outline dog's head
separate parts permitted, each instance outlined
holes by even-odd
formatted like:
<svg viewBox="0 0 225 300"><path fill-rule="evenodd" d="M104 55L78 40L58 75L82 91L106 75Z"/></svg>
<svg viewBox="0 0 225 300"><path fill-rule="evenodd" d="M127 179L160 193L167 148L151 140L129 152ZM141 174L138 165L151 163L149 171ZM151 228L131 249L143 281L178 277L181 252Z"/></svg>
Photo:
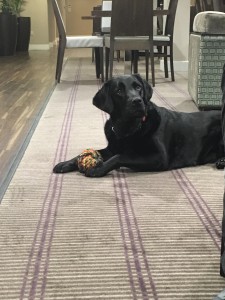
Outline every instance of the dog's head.
<svg viewBox="0 0 225 300"><path fill-rule="evenodd" d="M152 96L152 89L148 82L141 78L140 74L136 74L132 75L127 75L116 77L106 82L93 98L93 104L100 109L110 114L111 117L119 117L124 116L128 118L140 118L145 116L146 112L146 108L149 101Z"/></svg>

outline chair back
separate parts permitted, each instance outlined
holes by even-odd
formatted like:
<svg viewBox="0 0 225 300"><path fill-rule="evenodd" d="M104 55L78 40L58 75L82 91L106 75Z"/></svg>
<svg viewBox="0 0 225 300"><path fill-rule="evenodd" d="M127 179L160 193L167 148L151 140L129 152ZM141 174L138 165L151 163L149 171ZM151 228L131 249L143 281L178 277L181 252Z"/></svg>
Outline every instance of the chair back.
<svg viewBox="0 0 225 300"><path fill-rule="evenodd" d="M62 16L58 5L57 0L51 0L54 13L55 17L58 30L59 35L59 39L65 41L66 43L66 32Z"/></svg>
<svg viewBox="0 0 225 300"><path fill-rule="evenodd" d="M111 17L102 17L101 20L101 32L104 33L108 33L110 32L111 24ZM107 0L103 0L102 3L102 10L105 11L111 11L112 7L112 1Z"/></svg>
<svg viewBox="0 0 225 300"><path fill-rule="evenodd" d="M165 35L171 35L169 36L173 37L174 27L176 13L178 2L178 0L170 0L168 10L169 10L169 14L167 15L165 27Z"/></svg>
<svg viewBox="0 0 225 300"><path fill-rule="evenodd" d="M112 0L112 7L111 26L111 30L110 34L113 39L116 36L153 36L153 1L149 0Z"/></svg>
<svg viewBox="0 0 225 300"><path fill-rule="evenodd" d="M224 10L224 4L223 0L196 0L196 13L198 13L204 11L219 11L223 12Z"/></svg>
<svg viewBox="0 0 225 300"><path fill-rule="evenodd" d="M96 35L101 34L101 18L95 17L97 18L93 18L93 35ZM102 5L98 5L93 7L93 11L100 10L102 10Z"/></svg>

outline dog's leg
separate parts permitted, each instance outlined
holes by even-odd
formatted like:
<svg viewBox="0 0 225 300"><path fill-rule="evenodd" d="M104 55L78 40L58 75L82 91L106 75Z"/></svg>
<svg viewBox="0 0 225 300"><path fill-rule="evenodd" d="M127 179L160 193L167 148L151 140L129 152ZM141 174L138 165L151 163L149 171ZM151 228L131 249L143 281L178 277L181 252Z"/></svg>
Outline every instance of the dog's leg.
<svg viewBox="0 0 225 300"><path fill-rule="evenodd" d="M53 169L53 172L56 173L65 173L74 171L78 170L77 158L79 157L76 157L70 160L58 163Z"/></svg>
<svg viewBox="0 0 225 300"><path fill-rule="evenodd" d="M104 176L111 171L115 169L117 169L121 167L126 167L132 169L136 171L160 171L167 170L168 166L167 161L157 154L155 155L151 155L150 157L144 156L139 157L137 156L131 156L121 155L119 154L112 157L108 160L104 162L101 166L95 168L89 169L84 173L88 177L102 177Z"/></svg>
<svg viewBox="0 0 225 300"><path fill-rule="evenodd" d="M53 169L53 172L56 173L66 173L76 171L78 170L78 163L77 161L79 156L76 156L70 160L58 163ZM108 159L113 156L112 155L108 148L103 148L105 149L97 150L101 155L103 159L103 161L109 160Z"/></svg>

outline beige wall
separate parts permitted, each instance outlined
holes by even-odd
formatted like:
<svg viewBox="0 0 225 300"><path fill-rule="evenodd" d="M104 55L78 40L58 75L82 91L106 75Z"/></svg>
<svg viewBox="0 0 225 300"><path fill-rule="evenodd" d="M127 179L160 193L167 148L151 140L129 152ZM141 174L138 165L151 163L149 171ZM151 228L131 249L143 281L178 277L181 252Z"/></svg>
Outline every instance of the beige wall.
<svg viewBox="0 0 225 300"><path fill-rule="evenodd" d="M82 20L81 17L86 15L90 15L94 5L95 6L101 4L102 0L66 0L66 22L67 34L70 35L88 35L92 34L92 20Z"/></svg>
<svg viewBox="0 0 225 300"><path fill-rule="evenodd" d="M179 0L178 3L177 11L176 15L174 33L174 60L177 61L187 61L188 59L189 34L190 16L190 5L189 1L185 0Z"/></svg>
<svg viewBox="0 0 225 300"><path fill-rule="evenodd" d="M49 38L49 42L51 46L55 41L56 35L56 25L54 17L54 14L52 9L51 2L52 1L48 0L48 22Z"/></svg>
<svg viewBox="0 0 225 300"><path fill-rule="evenodd" d="M24 16L31 16L31 29L30 50L34 49L37 50L44 50L48 49L55 40L57 34L55 25L55 21L50 0L28 0L24 10L21 15ZM90 15L93 6L101 3L101 0L58 0L59 5L62 10L62 14L65 15L65 22L68 26L67 33L73 35L92 34L92 20L86 21L81 19L81 15ZM68 4L71 4L71 11L68 10Z"/></svg>
<svg viewBox="0 0 225 300"><path fill-rule="evenodd" d="M23 16L27 16L31 17L31 34L30 45L30 49L48 49L49 47L49 34L48 13L48 4L47 0L27 0L27 3L24 10L21 15Z"/></svg>
<svg viewBox="0 0 225 300"><path fill-rule="evenodd" d="M190 14L190 1L186 0L178 0L178 4L177 9L175 21L174 32L174 69L177 71L186 71L188 68L188 56L189 40L189 36ZM164 0L164 3L167 8L170 0ZM161 61L161 65L160 66L162 70L164 68L162 59Z"/></svg>

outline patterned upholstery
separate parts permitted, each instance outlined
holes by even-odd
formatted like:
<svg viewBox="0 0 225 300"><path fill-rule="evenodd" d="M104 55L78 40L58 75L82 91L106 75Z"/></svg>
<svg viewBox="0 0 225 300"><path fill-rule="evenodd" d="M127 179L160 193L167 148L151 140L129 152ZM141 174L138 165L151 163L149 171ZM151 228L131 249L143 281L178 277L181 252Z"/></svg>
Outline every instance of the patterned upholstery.
<svg viewBox="0 0 225 300"><path fill-rule="evenodd" d="M190 35L189 58L189 70L188 89L191 96L199 108L204 109L218 109L221 107L222 93L220 88L222 71L225 60L225 13L220 13L204 12L196 15L193 26L196 32ZM211 18L215 21L215 20L218 15L218 33L216 33L215 25ZM224 35L220 34L224 31ZM207 29L205 33L204 28ZM211 28L211 24L214 24Z"/></svg>

